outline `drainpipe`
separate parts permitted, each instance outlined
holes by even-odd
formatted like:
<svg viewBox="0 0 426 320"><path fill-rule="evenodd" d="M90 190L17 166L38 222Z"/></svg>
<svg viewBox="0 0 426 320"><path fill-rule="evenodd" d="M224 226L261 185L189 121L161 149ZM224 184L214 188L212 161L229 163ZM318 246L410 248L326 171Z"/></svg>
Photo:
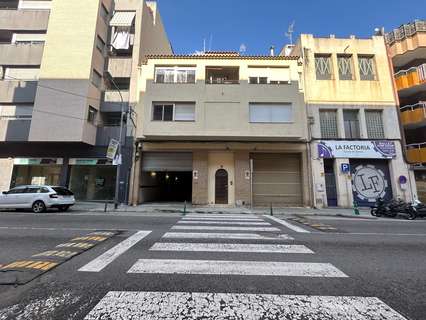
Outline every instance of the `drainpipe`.
<svg viewBox="0 0 426 320"><path fill-rule="evenodd" d="M400 109L400 102L399 97L397 93L396 83L394 75L394 68L393 64L388 45L386 43L384 35L383 40L385 45L387 56L389 70L392 77L392 86L394 98L396 102L397 111L397 115L401 138L399 140L401 144L402 150L403 159L407 165L411 165L416 164L409 161L407 157L407 149L404 129L401 118ZM412 183L410 174L408 174L408 179L410 187L410 190L412 201L416 200L413 193Z"/></svg>

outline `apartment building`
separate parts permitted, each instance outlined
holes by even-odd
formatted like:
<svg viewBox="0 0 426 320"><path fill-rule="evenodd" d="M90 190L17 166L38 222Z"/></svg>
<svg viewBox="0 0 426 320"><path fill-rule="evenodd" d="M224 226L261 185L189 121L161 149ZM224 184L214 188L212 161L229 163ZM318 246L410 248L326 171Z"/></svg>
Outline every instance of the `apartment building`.
<svg viewBox="0 0 426 320"><path fill-rule="evenodd" d="M426 169L425 165L426 161L426 21L416 20L417 21L402 25L398 28L386 34L386 41L393 64L396 87L398 92L401 121L404 129L407 148L406 153L408 161L413 165L419 200L426 202Z"/></svg>
<svg viewBox="0 0 426 320"><path fill-rule="evenodd" d="M83 1L55 0L9 0L0 2L0 188L5 190L16 185L40 183L69 186L80 200L111 200L114 194L116 174L116 167L106 157L106 150L110 139L119 139L121 109L125 112L125 129L121 143L123 147L120 187L120 197L123 202L126 197L133 152L134 119L133 110L137 97L138 66L147 54L171 54L172 50L164 30L155 2L139 0L89 0Z"/></svg>
<svg viewBox="0 0 426 320"><path fill-rule="evenodd" d="M149 55L141 68L140 100L137 106L138 117L136 138L137 142L132 198L134 203L173 201L187 201L197 205L230 206L299 206L311 204L307 150L307 127L302 85L299 78L302 70L298 57L278 56L243 56L234 52L207 52L200 55Z"/></svg>
<svg viewBox="0 0 426 320"><path fill-rule="evenodd" d="M353 36L342 39L335 38L332 34L329 38L318 38L308 34L302 34L291 54L301 56L303 60L303 75L305 99L307 110L310 145L310 157L313 179L314 205L318 207L327 206L351 207L355 201L360 206L370 206L378 196L386 199L395 198L412 199L416 192L412 173L404 159L401 144L401 135L398 121L397 100L394 92L392 74L383 37L378 35L368 39L358 39Z"/></svg>

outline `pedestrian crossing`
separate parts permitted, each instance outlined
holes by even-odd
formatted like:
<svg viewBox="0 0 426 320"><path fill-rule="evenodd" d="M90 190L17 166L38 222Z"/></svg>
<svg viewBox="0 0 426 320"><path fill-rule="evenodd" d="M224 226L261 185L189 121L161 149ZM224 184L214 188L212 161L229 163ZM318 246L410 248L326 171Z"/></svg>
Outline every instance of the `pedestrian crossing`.
<svg viewBox="0 0 426 320"><path fill-rule="evenodd" d="M149 249L149 253L156 253L155 258L141 257L126 271L129 276L146 275L211 275L222 277L242 276L247 277L290 277L295 281L299 279L340 279L344 281L350 276L327 261L323 262L300 261L307 257L313 257L317 254L310 248L297 242L294 236L283 232L283 228L292 233L305 233L309 231L276 218L270 219L253 215L209 215L191 214L182 218L156 242ZM379 299L370 297L312 296L299 296L239 293L193 292L142 292L110 291L86 317L85 320L104 319L211 319L314 319L347 320L388 319L403 320L404 318ZM79 270L83 271L91 270L87 266Z"/></svg>

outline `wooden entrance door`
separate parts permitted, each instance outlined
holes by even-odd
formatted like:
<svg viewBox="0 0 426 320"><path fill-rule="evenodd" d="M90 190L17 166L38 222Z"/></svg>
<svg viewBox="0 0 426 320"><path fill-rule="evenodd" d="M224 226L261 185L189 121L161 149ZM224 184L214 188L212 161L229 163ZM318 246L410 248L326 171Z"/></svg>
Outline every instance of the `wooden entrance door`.
<svg viewBox="0 0 426 320"><path fill-rule="evenodd" d="M216 171L215 178L215 204L228 204L228 173L225 169L220 169Z"/></svg>

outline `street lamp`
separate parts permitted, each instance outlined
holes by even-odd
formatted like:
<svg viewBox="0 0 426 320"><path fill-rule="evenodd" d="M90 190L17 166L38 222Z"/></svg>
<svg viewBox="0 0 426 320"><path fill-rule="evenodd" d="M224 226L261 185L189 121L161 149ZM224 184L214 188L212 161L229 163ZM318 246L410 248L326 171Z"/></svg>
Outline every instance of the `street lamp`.
<svg viewBox="0 0 426 320"><path fill-rule="evenodd" d="M124 110L124 102L121 91L114 81L112 77L109 73L110 72L105 71L104 73L104 77L108 78L108 79L117 90L119 94L121 102L120 128L118 141L119 141L116 157L118 161L117 160L116 175L116 179L114 199L114 208L117 209L119 204L120 177L121 166L122 158L121 152L122 148L122 141L123 129L124 115L125 111Z"/></svg>

